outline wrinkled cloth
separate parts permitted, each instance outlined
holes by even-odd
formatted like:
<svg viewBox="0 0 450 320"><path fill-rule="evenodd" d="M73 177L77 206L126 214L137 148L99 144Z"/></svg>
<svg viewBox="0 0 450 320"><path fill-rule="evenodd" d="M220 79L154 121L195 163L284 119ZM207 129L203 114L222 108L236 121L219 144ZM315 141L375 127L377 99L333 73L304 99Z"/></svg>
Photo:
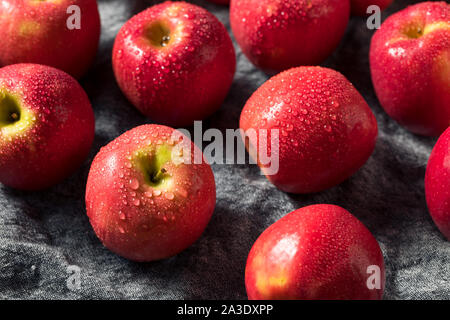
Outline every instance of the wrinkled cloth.
<svg viewBox="0 0 450 320"><path fill-rule="evenodd" d="M247 255L256 238L270 225L293 210L310 204L327 203L340 205L350 211L370 229L380 244L385 258L387 274L385 299L450 299L450 245L434 226L427 209L424 194L424 178L427 161L436 139L416 136L403 129L387 116L379 105L371 83L368 58L370 39L374 31L368 29L363 18L352 18L340 46L323 65L337 70L344 74L362 94L376 115L379 126L379 137L375 151L364 167L342 184L324 192L310 195L291 195L278 190L262 176L254 165L213 165L217 188L217 205L211 221L201 238L192 246L175 257L153 263L135 263L119 257L104 247L94 234L85 211L84 196L86 180L90 164L100 148L124 132L134 127L151 121L140 114L125 98L116 84L111 65L111 55L114 38L120 28L131 16L160 1L128 0L98 0L102 21L101 42L97 58L89 73L81 81L92 102L96 118L96 136L90 156L76 173L58 185L48 190L37 192L23 192L0 186L0 298L7 299L246 299L244 272ZM221 109L203 123L203 128L238 129L240 112L247 99L269 76L252 66L235 43L238 60L236 77L230 92ZM192 1L210 10L229 28L228 8L210 3L204 0ZM417 1L397 1L382 15L385 17ZM75 273L80 281L72 282Z"/></svg>

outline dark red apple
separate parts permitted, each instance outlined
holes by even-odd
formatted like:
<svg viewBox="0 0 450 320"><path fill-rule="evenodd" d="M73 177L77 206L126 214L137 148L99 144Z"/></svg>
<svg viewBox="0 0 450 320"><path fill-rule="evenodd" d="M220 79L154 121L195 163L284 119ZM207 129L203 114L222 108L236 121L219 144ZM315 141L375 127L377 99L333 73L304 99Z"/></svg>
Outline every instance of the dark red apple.
<svg viewBox="0 0 450 320"><path fill-rule="evenodd" d="M376 93L381 104L387 113L400 124L416 134L438 136L450 125L450 4L443 2L424 2L409 7L389 17L376 32L372 39L370 51L370 62L372 78Z"/></svg>
<svg viewBox="0 0 450 320"><path fill-rule="evenodd" d="M363 300L370 299L382 299L385 283L385 272L383 256L377 241L363 224L343 208L333 205L320 204L302 208L290 213L266 229L256 241L249 254L245 272L245 281L248 297L252 300L276 300L280 299L313 300L325 299L330 300L359 299Z"/></svg>
<svg viewBox="0 0 450 320"><path fill-rule="evenodd" d="M56 1L28 0L2 0L0 4L0 37L2 41L0 48L0 66L19 63L34 63L52 66L67 72L78 79L87 71L95 56L97 51L100 33L100 19L96 0L60 0ZM79 16L80 29L69 29L68 24L72 28L74 20L70 17L79 12L68 10L70 6L77 6L81 12Z"/></svg>
<svg viewBox="0 0 450 320"><path fill-rule="evenodd" d="M258 160L259 165L270 181L283 191L295 193L307 193L318 192L341 183L361 167L373 152L378 132L376 119L364 99L347 79L335 70L319 67L299 67L284 72L270 79L253 94L244 107L240 120L240 127L245 131L251 129L256 130L257 134L248 136L248 148L259 151L262 129L268 130L269 134L276 128L279 133L279 169L277 173L267 173L268 164ZM268 143L268 155L278 152Z"/></svg>
<svg viewBox="0 0 450 320"><path fill-rule="evenodd" d="M51 67L31 64L15 64L0 69L0 182L14 188L29 190L42 189L53 185L65 178L78 168L88 155L94 136L95 123L93 110L86 94L77 81L67 74Z"/></svg>
<svg viewBox="0 0 450 320"><path fill-rule="evenodd" d="M230 88L236 67L236 58L231 40L225 28L216 17L204 9L184 2L164 2L140 13L128 21L121 29L115 41L113 52L113 67L119 86L127 97L141 112L157 122L174 126L190 125L195 120L201 120L210 115L220 107Z"/></svg>
<svg viewBox="0 0 450 320"><path fill-rule="evenodd" d="M450 240L450 126L441 136L437 142L430 156L426 172L425 185L426 197L430 213L435 223L447 239Z"/></svg>
<svg viewBox="0 0 450 320"><path fill-rule="evenodd" d="M230 7L230 19L233 33L244 54L257 66L269 72L278 71L302 65L314 65L319 64L329 56L341 40L349 20L350 10L350 0L231 0Z"/></svg>
<svg viewBox="0 0 450 320"><path fill-rule="evenodd" d="M351 11L353 15L362 16L366 16L367 14L367 8L370 6L374 5L379 6L380 10L384 10L394 1L392 0L351 0Z"/></svg>
<svg viewBox="0 0 450 320"><path fill-rule="evenodd" d="M197 164L193 161L195 152L201 152L191 141L187 141L187 146L178 150L179 140L174 137L178 131L161 125L143 125L128 131L101 149L93 161L87 182L86 197L87 213L95 233L107 248L128 259L138 261L150 261L166 258L177 254L189 246L199 238L209 221L214 210L216 198L215 183L211 168L204 159ZM190 154L185 152L183 156L192 161L178 161L174 156L186 149Z"/></svg>

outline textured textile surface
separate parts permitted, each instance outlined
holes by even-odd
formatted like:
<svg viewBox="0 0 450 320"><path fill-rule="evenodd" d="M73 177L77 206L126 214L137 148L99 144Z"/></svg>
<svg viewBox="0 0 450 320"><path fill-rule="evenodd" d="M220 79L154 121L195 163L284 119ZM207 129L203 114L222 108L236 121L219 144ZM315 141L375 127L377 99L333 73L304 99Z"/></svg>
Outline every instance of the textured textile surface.
<svg viewBox="0 0 450 320"><path fill-rule="evenodd" d="M96 138L89 158L74 175L49 190L29 193L0 186L0 299L245 299L244 271L247 254L259 234L271 224L294 209L311 204L330 203L342 206L359 218L372 232L382 247L387 268L386 299L450 299L450 245L433 224L426 207L423 181L428 157L436 140L413 135L400 127L382 111L374 93L369 74L368 53L372 31L368 30L362 18L352 18L343 41L334 53L323 65L341 71L364 96L375 113L379 124L379 137L375 152L362 169L341 185L317 194L296 196L279 191L252 165L213 165L217 188L217 205L212 219L203 236L190 248L173 258L153 263L136 263L125 260L104 248L94 234L85 213L84 200L85 183L91 161L100 148L122 133L138 125L150 122L131 106L121 93L114 79L111 64L111 54L114 38L122 24L133 15L159 1L129 0L98 0L102 21L101 45L95 64L81 82L92 101L96 117ZM269 77L251 65L236 45L238 60L237 73L230 93L221 109L203 124L204 128L237 128L240 112L247 99ZM228 8L212 4L204 0L197 0L192 2L209 9L229 28ZM67 287L69 265L80 267L81 287ZM399 0L383 14L383 18L390 14L418 1Z"/></svg>

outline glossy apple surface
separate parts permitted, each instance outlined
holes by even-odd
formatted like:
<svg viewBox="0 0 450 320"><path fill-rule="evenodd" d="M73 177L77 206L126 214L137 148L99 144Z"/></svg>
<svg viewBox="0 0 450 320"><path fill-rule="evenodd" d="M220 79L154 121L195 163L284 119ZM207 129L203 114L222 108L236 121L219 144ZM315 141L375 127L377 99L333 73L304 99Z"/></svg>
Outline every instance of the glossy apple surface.
<svg viewBox="0 0 450 320"><path fill-rule="evenodd" d="M318 65L329 56L337 46L343 35L349 20L350 10L350 0L312 0L308 1L300 0L231 0L230 7L230 19L233 33L244 54L257 66L269 72L275 72L303 65Z"/></svg>
<svg viewBox="0 0 450 320"><path fill-rule="evenodd" d="M375 5L379 7L381 11L382 10L386 9L393 1L394 0L351 0L351 11L353 15L361 16L365 16L368 15L367 12L367 8L370 6Z"/></svg>
<svg viewBox="0 0 450 320"><path fill-rule="evenodd" d="M225 28L216 17L204 9L184 2L165 2L145 10L129 20L121 29L115 41L113 52L113 67L119 86L131 102L144 114L155 122L175 126L191 125L194 120L201 120L210 115L220 107L230 88L234 75L236 64L235 52L230 38Z"/></svg>
<svg viewBox="0 0 450 320"><path fill-rule="evenodd" d="M382 106L389 115L400 124L416 134L432 136L439 136L450 124L450 4L443 2L424 2L409 7L389 17L376 32L372 39L370 51L370 63L373 83L379 100Z"/></svg>
<svg viewBox="0 0 450 320"><path fill-rule="evenodd" d="M245 283L249 300L276 300L280 299L311 300L325 299L330 300L368 299L373 300L382 298L385 284L385 276L383 256L377 241L363 224L346 210L334 205L319 204L305 207L292 212L273 224L261 234L254 244L248 256L245 274ZM373 266L378 267L377 271L372 271Z"/></svg>
<svg viewBox="0 0 450 320"><path fill-rule="evenodd" d="M28 190L42 189L53 185L65 178L78 168L88 155L93 140L95 123L93 110L86 94L77 81L67 74L51 67L31 64L17 64L0 68L0 182L10 187Z"/></svg>
<svg viewBox="0 0 450 320"><path fill-rule="evenodd" d="M437 142L430 156L426 172L425 185L426 197L430 213L435 223L447 239L450 240L450 126L441 136Z"/></svg>
<svg viewBox="0 0 450 320"><path fill-rule="evenodd" d="M0 66L21 63L33 63L47 65L60 69L77 78L81 77L87 70L95 57L97 51L100 33L100 19L96 0L69 0L47 1L23 0L2 0L0 4L0 37L2 41L0 48ZM71 18L73 12L67 13L69 7L74 5L81 9L80 20L80 29L70 29L66 27L74 22Z"/></svg>
<svg viewBox="0 0 450 320"><path fill-rule="evenodd" d="M175 129L159 125L143 125L128 131L101 149L93 161L87 182L86 197L87 213L94 231L105 246L114 252L128 259L138 261L151 261L166 258L177 254L189 246L199 238L209 221L214 210L216 197L214 177L210 166L204 160L199 163L174 161L173 154L180 151L172 152L180 141L173 138ZM193 158L197 147L189 140L187 149Z"/></svg>
<svg viewBox="0 0 450 320"><path fill-rule="evenodd" d="M279 140L279 171L274 174L266 174L267 178L281 190L294 193L310 193L322 191L344 181L362 166L373 152L378 132L376 119L366 102L354 87L342 74L330 69L319 67L300 67L288 70L272 78L262 85L250 98L243 109L240 120L240 128L246 132L250 129L256 130L257 135L249 135L247 146L257 150L261 144L261 129L265 129L271 134L272 130L278 130ZM262 171L266 173L269 166L258 161ZM276 153L272 146L268 144L268 154Z"/></svg>

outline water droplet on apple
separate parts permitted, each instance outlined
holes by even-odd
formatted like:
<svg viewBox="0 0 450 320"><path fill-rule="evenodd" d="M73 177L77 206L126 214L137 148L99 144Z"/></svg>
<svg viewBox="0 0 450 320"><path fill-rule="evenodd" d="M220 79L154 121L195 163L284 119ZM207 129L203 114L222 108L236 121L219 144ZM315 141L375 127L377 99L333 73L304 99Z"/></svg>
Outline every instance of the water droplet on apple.
<svg viewBox="0 0 450 320"><path fill-rule="evenodd" d="M152 198L153 196L153 194L151 190L149 191L147 191L143 194L148 198Z"/></svg>
<svg viewBox="0 0 450 320"><path fill-rule="evenodd" d="M132 178L131 180L130 178L130 188L134 190L137 190L139 187L139 182L136 178Z"/></svg>
<svg viewBox="0 0 450 320"><path fill-rule="evenodd" d="M174 198L174 194L172 192L169 192L165 193L165 198L169 200L173 200Z"/></svg>

